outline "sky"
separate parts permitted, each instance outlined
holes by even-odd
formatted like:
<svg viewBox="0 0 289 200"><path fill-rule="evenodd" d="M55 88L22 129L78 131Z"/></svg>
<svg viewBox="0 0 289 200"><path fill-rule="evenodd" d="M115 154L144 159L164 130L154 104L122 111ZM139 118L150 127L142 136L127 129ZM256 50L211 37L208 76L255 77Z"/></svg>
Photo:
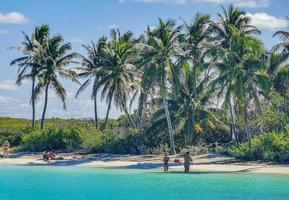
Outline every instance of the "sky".
<svg viewBox="0 0 289 200"><path fill-rule="evenodd" d="M158 17L165 19L176 19L179 24L184 19L187 21L192 21L196 13L209 14L213 20L217 19L217 13L221 11L220 5L227 7L231 3L239 7L247 13L252 19L251 23L259 28L263 32L259 37L263 40L266 48L269 49L279 40L271 37L276 30L286 30L285 16L289 16L289 0L45 0L0 0L0 117L12 117L31 118L31 107L29 103L31 88L31 82L26 81L20 86L15 86L15 81L17 73L17 66L10 66L11 60L21 56L17 50L9 48L20 46L23 39L22 31L31 34L35 27L41 24L47 24L50 26L52 35L61 34L67 42L71 42L73 52L85 53L81 45L90 43L91 40L95 41L103 35L108 35L111 28L120 28L121 31L131 30L136 37L145 30L147 26L156 26L158 21ZM74 118L93 118L93 104L90 97L90 88L84 91L76 100L74 96L78 88L77 84L61 80L67 91L67 109L63 110L61 102L52 91L49 94L49 99L47 111L47 117ZM104 118L107 106L105 100L99 99L98 108L100 118ZM44 97L42 96L38 102L36 108L36 117L40 118L43 107ZM118 118L121 114L113 105L110 116L112 118Z"/></svg>

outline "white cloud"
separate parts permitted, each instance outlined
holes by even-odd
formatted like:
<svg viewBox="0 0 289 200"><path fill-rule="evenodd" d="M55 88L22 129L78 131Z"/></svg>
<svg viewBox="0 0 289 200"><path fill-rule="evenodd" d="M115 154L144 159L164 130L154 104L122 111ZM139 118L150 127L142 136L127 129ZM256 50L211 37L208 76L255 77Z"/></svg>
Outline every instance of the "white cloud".
<svg viewBox="0 0 289 200"><path fill-rule="evenodd" d="M246 15L251 18L251 24L255 26L260 29L266 29L273 30L285 28L287 27L287 24L285 19L274 17L276 16L272 16L264 12L259 12L261 13L250 14L252 13L247 13Z"/></svg>
<svg viewBox="0 0 289 200"><path fill-rule="evenodd" d="M3 23L10 24L19 24L28 23L29 21L29 19L27 18L22 14L18 12L16 12L4 13L0 12L0 24L5 24Z"/></svg>
<svg viewBox="0 0 289 200"><path fill-rule="evenodd" d="M183 4L187 2L187 0L119 0L119 3L135 2L150 3L159 3L174 4Z"/></svg>
<svg viewBox="0 0 289 200"><path fill-rule="evenodd" d="M253 8L262 7L266 7L270 6L271 3L270 0L193 0L193 2L198 3L206 3L221 4L230 3L236 5L234 6L242 7Z"/></svg>
<svg viewBox="0 0 289 200"><path fill-rule="evenodd" d="M0 91L3 90L9 91L13 91L17 90L17 88L14 81L8 80L4 81L1 81L0 84Z"/></svg>

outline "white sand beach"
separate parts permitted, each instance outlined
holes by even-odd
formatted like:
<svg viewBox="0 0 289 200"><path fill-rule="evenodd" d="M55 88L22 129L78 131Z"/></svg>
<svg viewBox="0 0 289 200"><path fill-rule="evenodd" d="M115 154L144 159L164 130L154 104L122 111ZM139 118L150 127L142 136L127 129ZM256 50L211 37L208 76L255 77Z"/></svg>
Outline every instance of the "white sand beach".
<svg viewBox="0 0 289 200"><path fill-rule="evenodd" d="M43 161L41 154L18 154L20 153L12 155L10 159L0 159L0 165L37 166L70 166L87 167L110 168L137 169L162 170L162 157L155 155L127 155L105 154L81 154L69 153L57 154L65 159L61 160ZM261 173L284 174L289 174L289 165L281 165L259 162L241 162L233 158L216 154L207 154L203 155L193 156L193 162L191 166L191 171L195 173L228 173L232 172L247 173ZM176 163L170 162L170 171L183 171L183 164L181 163ZM171 156L171 162L175 158L179 158L182 163L182 159L180 156Z"/></svg>

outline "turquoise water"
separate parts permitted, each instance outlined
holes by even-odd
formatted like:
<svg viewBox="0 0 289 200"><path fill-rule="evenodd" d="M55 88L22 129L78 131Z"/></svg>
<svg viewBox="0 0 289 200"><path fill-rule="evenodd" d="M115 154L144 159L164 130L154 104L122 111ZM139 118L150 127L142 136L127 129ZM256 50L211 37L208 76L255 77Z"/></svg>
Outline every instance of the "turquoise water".
<svg viewBox="0 0 289 200"><path fill-rule="evenodd" d="M248 174L244 173L232 174L221 174L209 173L193 174L171 173L165 174L157 171L153 172L142 170L132 170L92 169L68 167L20 167L2 166L0 169L0 200L163 200L227 200L249 200L285 200L289 199L289 176L279 175Z"/></svg>

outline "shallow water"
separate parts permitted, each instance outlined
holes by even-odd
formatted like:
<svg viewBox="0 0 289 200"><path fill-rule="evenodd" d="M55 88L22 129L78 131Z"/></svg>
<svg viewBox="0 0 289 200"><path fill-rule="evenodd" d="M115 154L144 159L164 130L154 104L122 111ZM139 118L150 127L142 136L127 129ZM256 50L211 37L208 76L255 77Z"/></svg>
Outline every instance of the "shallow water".
<svg viewBox="0 0 289 200"><path fill-rule="evenodd" d="M166 174L156 171L152 172L147 170L99 169L93 169L70 167L22 167L0 166L0 200L103 200L134 200L138 199L145 200L214 200L223 200L227 199L234 200L244 199L261 200L285 200L289 199L289 176L281 175L277 175L241 173L217 173L204 173L196 174L170 173Z"/></svg>

